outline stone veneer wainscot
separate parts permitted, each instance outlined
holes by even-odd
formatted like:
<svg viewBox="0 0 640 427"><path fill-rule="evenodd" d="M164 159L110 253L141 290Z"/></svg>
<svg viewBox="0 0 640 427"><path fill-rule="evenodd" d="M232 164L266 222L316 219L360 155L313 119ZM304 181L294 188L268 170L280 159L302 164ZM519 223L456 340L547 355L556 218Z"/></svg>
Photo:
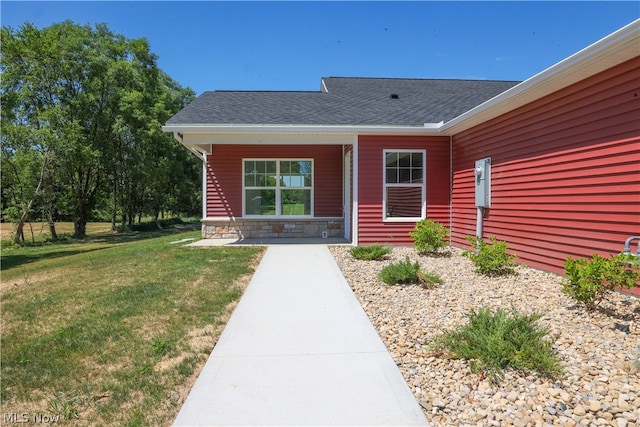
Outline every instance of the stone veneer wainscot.
<svg viewBox="0 0 640 427"><path fill-rule="evenodd" d="M344 237L344 218L315 218L293 219L240 219L202 219L202 233L204 238L217 239L229 239L282 238L307 238L330 237ZM322 236L325 231L327 236Z"/></svg>

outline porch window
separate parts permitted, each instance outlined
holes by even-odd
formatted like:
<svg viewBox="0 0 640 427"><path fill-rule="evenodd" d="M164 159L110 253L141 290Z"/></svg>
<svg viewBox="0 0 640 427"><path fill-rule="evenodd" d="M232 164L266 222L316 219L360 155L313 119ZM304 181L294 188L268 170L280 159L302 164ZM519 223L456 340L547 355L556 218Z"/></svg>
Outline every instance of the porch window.
<svg viewBox="0 0 640 427"><path fill-rule="evenodd" d="M249 216L312 216L313 182L313 160L309 159L244 159L243 164L243 177L244 215Z"/></svg>
<svg viewBox="0 0 640 427"><path fill-rule="evenodd" d="M418 221L426 217L426 191L425 178L426 150L400 151L384 150L383 220L388 221Z"/></svg>

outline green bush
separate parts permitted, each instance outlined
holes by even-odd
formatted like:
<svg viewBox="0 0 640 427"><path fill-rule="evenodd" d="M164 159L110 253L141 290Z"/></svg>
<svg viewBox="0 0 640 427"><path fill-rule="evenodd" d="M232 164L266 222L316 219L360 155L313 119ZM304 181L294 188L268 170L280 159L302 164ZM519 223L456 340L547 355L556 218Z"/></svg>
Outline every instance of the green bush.
<svg viewBox="0 0 640 427"><path fill-rule="evenodd" d="M427 289L443 283L443 281L440 276L434 273L431 273L419 271L418 274L418 278L422 286Z"/></svg>
<svg viewBox="0 0 640 427"><path fill-rule="evenodd" d="M351 248L350 252L353 257L360 260L380 260L384 258L384 256L390 253L392 249L386 246L378 244L367 246L359 246Z"/></svg>
<svg viewBox="0 0 640 427"><path fill-rule="evenodd" d="M419 262L411 263L408 257L404 260L406 261L391 264L383 268L379 274L379 278L385 283L390 285L399 284L418 283L418 273L420 270Z"/></svg>
<svg viewBox="0 0 640 427"><path fill-rule="evenodd" d="M422 254L436 253L440 251L440 249L447 247L448 244L446 240L449 236L449 230L441 224L429 219L418 221L413 231L408 234L414 239L414 246L417 251Z"/></svg>
<svg viewBox="0 0 640 427"><path fill-rule="evenodd" d="M426 288L430 288L436 285L442 283L442 279L436 274L422 272L418 261L412 264L407 256L405 261L392 264L383 268L379 274L380 280L389 285L402 284L419 284Z"/></svg>
<svg viewBox="0 0 640 427"><path fill-rule="evenodd" d="M629 254L623 254L613 255L608 259L593 253L591 260L568 258L565 262L565 273L566 277L562 284L562 292L568 295L589 310L594 310L609 294L617 288L632 289L640 279L640 270L634 256Z"/></svg>
<svg viewBox="0 0 640 427"><path fill-rule="evenodd" d="M512 261L516 256L508 253L508 245L503 241L499 241L494 237L490 238L490 244L486 243L485 241L474 236L467 236L467 240L474 245L475 251L464 251L463 255L469 258L475 266L477 273L488 276L500 276L515 273L516 264Z"/></svg>
<svg viewBox="0 0 640 427"><path fill-rule="evenodd" d="M433 347L437 350L449 352L451 357L469 360L473 372L481 372L494 384L501 380L506 369L512 369L523 372L534 372L552 378L559 376L563 371L557 355L552 350L552 342L545 338L550 330L538 326L537 322L542 315L537 313L526 315L499 309L494 314L488 307L482 307L470 313L467 324L454 331L448 331L434 340Z"/></svg>
<svg viewBox="0 0 640 427"><path fill-rule="evenodd" d="M18 246L12 239L6 238L8 239L2 239L0 242L0 249L4 250L6 249L15 248Z"/></svg>

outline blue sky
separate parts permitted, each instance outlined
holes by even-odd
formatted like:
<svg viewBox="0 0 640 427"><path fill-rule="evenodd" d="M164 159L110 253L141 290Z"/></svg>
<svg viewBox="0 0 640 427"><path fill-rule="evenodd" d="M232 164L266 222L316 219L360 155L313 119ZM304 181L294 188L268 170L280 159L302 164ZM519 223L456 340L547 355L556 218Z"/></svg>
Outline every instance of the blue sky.
<svg viewBox="0 0 640 427"><path fill-rule="evenodd" d="M3 0L0 4L1 25L19 28L26 20L40 27L68 19L80 24L107 23L110 29L129 38L147 37L162 69L182 85L190 87L199 94L206 90L318 90L322 76L393 77L522 80L530 77L640 17L640 4L634 1L588 2L486 2L482 1L460 2L369 2L365 1L347 2L330 1L320 2L208 2L133 1L129 2L23 2Z"/></svg>

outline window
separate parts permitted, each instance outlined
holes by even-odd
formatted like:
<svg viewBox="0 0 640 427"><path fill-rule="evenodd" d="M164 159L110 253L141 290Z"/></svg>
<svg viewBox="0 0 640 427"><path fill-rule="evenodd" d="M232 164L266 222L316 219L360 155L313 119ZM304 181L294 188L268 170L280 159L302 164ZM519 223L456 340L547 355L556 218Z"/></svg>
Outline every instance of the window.
<svg viewBox="0 0 640 427"><path fill-rule="evenodd" d="M243 163L243 178L244 212L246 216L312 216L313 180L313 160L275 159L263 159L249 160L245 159Z"/></svg>
<svg viewBox="0 0 640 427"><path fill-rule="evenodd" d="M384 150L384 181L383 198L384 220L389 221L397 220L408 221L418 221L426 217L425 160L426 154L425 150L415 151L398 151Z"/></svg>

